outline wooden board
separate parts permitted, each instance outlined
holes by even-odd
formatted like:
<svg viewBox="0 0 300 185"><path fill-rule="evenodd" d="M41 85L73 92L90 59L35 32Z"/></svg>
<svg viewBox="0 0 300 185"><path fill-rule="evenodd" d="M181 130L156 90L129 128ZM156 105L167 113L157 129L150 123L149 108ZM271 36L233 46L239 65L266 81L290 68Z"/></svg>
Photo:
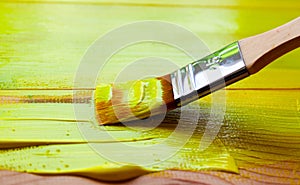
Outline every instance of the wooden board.
<svg viewBox="0 0 300 185"><path fill-rule="evenodd" d="M136 21L151 20L168 21L185 27L197 35L213 51L233 41L271 29L299 16L300 4L297 0L279 1L266 0L258 2L246 1L216 1L212 2L202 1L147 1L121 0L113 2L98 0L83 1L79 0L70 1L40 0L20 1L0 1L0 97L11 95L32 95L41 93L38 89L43 89L42 94L68 94L68 90L74 86L73 79L85 51L96 39L119 26ZM210 184L299 184L300 178L300 80L300 56L299 49L281 58L259 73L227 88L226 92L226 112L217 138L222 144L239 169L239 174L216 171L183 171L183 167L170 166L173 170L145 175L123 184L166 184L170 183L187 184L197 183ZM12 129L9 124L35 124L36 130L51 129L44 119L52 119L51 123L56 124L68 122L68 128L63 127L56 131L58 141L49 133L44 134L45 140L39 139L39 144L52 143L64 145L64 142L81 145L82 141L72 125L74 118L73 106L65 104L22 104L17 106L1 103L0 112L1 124L1 147L15 136L14 144L33 144L36 140L29 127L20 132L16 130L11 134ZM190 62L190 57L174 48L159 44L132 45L114 55L99 76L98 82L110 82L131 62L143 57L156 56L168 58L180 67ZM106 182L96 181L81 177L67 176L41 176L23 173L0 171L0 182L7 184L57 183L106 184ZM198 128L195 134L199 141L204 132L209 116L214 96L209 96L197 102L202 107ZM164 124L176 126L175 120L179 118L179 111L168 114ZM141 135L133 133L126 135L115 135L120 139L141 139ZM147 65L147 70L160 68L159 64ZM171 69L160 69L159 74L168 73ZM145 69L141 65L138 69L143 73ZM190 169L197 169L196 165L189 165ZM62 87L65 91L57 92ZM32 117L39 120L30 121ZM187 111L194 111L192 107Z"/></svg>

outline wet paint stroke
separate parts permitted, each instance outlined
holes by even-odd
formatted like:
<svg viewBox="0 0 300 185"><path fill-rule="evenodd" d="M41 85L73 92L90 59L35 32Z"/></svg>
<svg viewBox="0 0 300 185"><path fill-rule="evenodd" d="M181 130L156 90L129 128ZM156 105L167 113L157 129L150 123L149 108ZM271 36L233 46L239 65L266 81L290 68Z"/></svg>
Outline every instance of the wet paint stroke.
<svg viewBox="0 0 300 185"><path fill-rule="evenodd" d="M223 125L216 139L209 149L204 151L199 150L199 142L205 130L205 124L209 116L210 96L199 101L202 108L202 115L193 137L188 144L181 148L177 154L169 159L161 162L153 166L144 166L144 172L152 172L165 169L196 170L207 169L237 172L237 166L241 169L246 168L253 168L258 169L257 166L276 166L283 162L288 163L298 163L300 154L299 141L300 139L299 116L296 105L294 107L288 106L298 96L298 92L291 93L281 92L264 91L260 92L261 97L254 96L259 92L255 91L230 91L229 94L228 106ZM119 165L113 165L112 169L111 164L88 147L88 143L111 145L116 141L105 137L101 140L85 141L80 134L76 123L72 123L40 121L1 121L1 130L5 133L0 140L4 142L2 146L8 147L11 143L12 147L16 144L42 145L39 147L26 147L22 150L8 149L3 149L0 156L6 161L14 157L18 160L12 160L1 168L34 173L83 174L88 177L97 174L91 174L90 167L95 167L94 170L100 174L96 178L101 180L101 173L114 171L116 173L120 172L123 167ZM176 126L174 123L179 118L180 112L170 112L162 125L154 130L146 131L147 127L140 126L136 131L122 126L106 126L104 130L100 128L94 127L94 129L99 129L99 133L109 131L118 142L132 142L137 146L153 145L156 139L167 138ZM32 160L32 164L39 166L40 162L34 163L41 157L45 163L53 164L61 159L66 160L71 160L70 153L74 156L74 161L67 162L73 166L68 169L60 167L29 168L27 164L18 169L19 163L25 159L21 158L23 152L26 152ZM53 155L47 155L47 148L56 148L50 150L55 152L58 148L63 154L63 156L51 157ZM274 97L285 98L285 101L279 102L272 105L266 102L273 102ZM141 171L135 168L134 164L128 164L128 170L132 169L137 173L129 173L139 175ZM83 150L84 155L91 157L83 158L77 163L76 152L79 152L78 156L82 155ZM131 156L133 151L122 151L122 154L129 153ZM257 97L245 101L244 96L251 97ZM275 106L279 104L283 105L281 109ZM297 170L292 164L290 170ZM46 146L43 145L51 143L54 145ZM90 162L84 162L86 160L93 160ZM127 175L121 178L129 178ZM45 152L36 152L36 150L41 151ZM93 165L98 163L100 166ZM268 108L271 105L273 109ZM48 130L45 134L44 130ZM85 125L88 123L81 123Z"/></svg>
<svg viewBox="0 0 300 185"><path fill-rule="evenodd" d="M105 130L96 126L94 129L98 129L99 137L93 140L85 140L79 132L77 124L73 123L72 126L68 123L58 122L50 123L46 121L42 122L24 121L18 124L13 121L4 122L2 120L0 129L8 134L0 136L2 142L0 146L4 148L0 153L0 158L3 162L0 168L17 171L41 174L72 174L85 176L100 180L105 180L114 181L128 179L146 173L159 171L167 169L196 170L213 169L238 173L234 160L228 152L220 140L216 139L210 147L204 152L199 149L199 140L201 136L198 134L192 137L189 142L182 147L178 152L166 159L162 159L160 155L161 151L167 152L168 146L155 151L150 147L160 143L172 133L176 125L168 121L164 124L154 130L147 131L142 131L143 127L137 127L135 131L127 127L117 126L105 126ZM110 160L109 156L103 156L96 153L91 146L114 150L116 142L129 142L132 147L143 148L142 152L130 149L117 152L125 157L128 156L141 159L145 153L153 155L156 162L143 166L132 163L128 164L122 161L114 162ZM114 139L101 137L101 132L108 132ZM169 119L175 121L178 113L174 113ZM176 140L169 146L176 145ZM90 125L86 123L81 123L89 127ZM29 144L34 147L25 147ZM11 127L16 128L10 131ZM49 130L45 134L44 130ZM14 147L23 147L16 149ZM32 128L36 128L34 132Z"/></svg>

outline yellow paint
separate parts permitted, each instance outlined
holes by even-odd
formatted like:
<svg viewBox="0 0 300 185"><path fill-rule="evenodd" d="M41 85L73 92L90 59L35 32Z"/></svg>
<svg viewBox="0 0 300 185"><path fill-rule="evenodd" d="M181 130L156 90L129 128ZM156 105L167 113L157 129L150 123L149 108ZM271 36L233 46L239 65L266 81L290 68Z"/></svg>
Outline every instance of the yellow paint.
<svg viewBox="0 0 300 185"><path fill-rule="evenodd" d="M142 174L149 173L149 170L137 166L125 164L117 164L111 163L100 157L96 155L90 150L88 145L54 145L49 147L45 146L26 148L22 150L0 151L0 157L2 162L1 169L9 169L17 171L25 171L30 173L49 174L72 174L84 176L96 179L98 180L115 181L132 178ZM76 153L75 157L68 156L73 152ZM78 152L73 150L78 149ZM117 170L119 173L115 174Z"/></svg>
<svg viewBox="0 0 300 185"><path fill-rule="evenodd" d="M104 84L98 85L95 91L94 96L95 105L96 109L96 113L95 113L98 118L100 124L113 123L134 120L138 118L146 118L157 114L166 111L165 103L163 99L162 88L161 81L155 78L151 78L149 79L139 80L122 83L113 84Z"/></svg>
<svg viewBox="0 0 300 185"><path fill-rule="evenodd" d="M212 146L208 148L206 152L200 151L200 149L193 147L198 143L199 135L192 139L177 153L168 159L162 160L159 155L160 151L167 150L167 146L158 151L151 150L150 146L160 143L162 137L167 137L173 129L159 128L146 134L157 139L145 140L142 138L136 138L134 142L130 144L135 147L144 148L142 153L138 153L133 150L123 150L122 155L134 155L141 156L147 154L151 154L157 158L155 163L144 166L140 166L136 164L116 163L106 158L109 156L103 157L96 153L88 144L82 143L72 144L67 139L61 138L60 142L66 141L70 144L58 144L54 141L49 139L44 141L40 140L39 147L29 147L21 149L9 149L0 151L1 169L7 169L17 171L42 174L76 174L94 178L94 179L114 181L135 177L142 174L165 169L180 169L191 170L214 169L233 172L237 172L237 168L233 159L217 139ZM125 127L118 128L112 127L111 134L117 134L124 139L133 137L127 135L131 132L135 132ZM116 141L87 141L90 143L106 149ZM53 145L42 145L43 142L53 143ZM55 136L55 133L47 132L49 136ZM30 136L24 132L24 139ZM163 133L159 138L157 133ZM120 142L127 142L121 139ZM31 145L36 145L32 141ZM40 133L34 133L36 136ZM61 130L65 126L61 126ZM19 143L17 140L15 143ZM45 135L42 131L41 133Z"/></svg>
<svg viewBox="0 0 300 185"><path fill-rule="evenodd" d="M227 90L226 111L223 125L216 139L206 151L200 151L198 147L210 114L211 102L210 95L197 102L201 108L201 116L193 138L173 156L152 166L137 166L133 164L114 164L98 155L89 147L88 142L106 146L115 142L129 142L138 147L153 145L171 134L180 118L180 112L174 111L167 115L166 122L156 129L145 132L143 126L133 129L122 126L106 126L105 129L86 122L80 124L104 132L108 132L116 139L106 138L87 141L83 139L75 122L68 122L63 120L75 120L73 105L64 103L50 104L0 104L0 147L13 149L0 149L0 168L44 174L76 174L103 180L120 180L159 170L171 169L184 170L218 170L236 172L240 169L250 169L253 173L246 174L248 178L252 178L256 172L278 177L273 183L289 183L288 179L298 179L300 158L299 139L299 90L264 90L264 88L300 88L300 74L299 49L271 64L258 74L229 87L241 90ZM73 84L73 77L82 56L90 44L101 35L112 29L124 24L141 20L161 20L176 23L189 29L199 36L211 49L215 50L233 41L268 30L299 16L299 0L275 1L267 0L254 2L249 0L243 1L201 1L195 0L174 2L170 0L151 1L120 0L117 7L107 1L91 0L89 2L101 2L96 5L86 6L88 2L72 4L81 0L68 1L64 0L50 5L43 1L33 0L39 3L17 3L10 1L0 2L0 96L15 95L23 95L22 91L8 91L2 89L31 88L71 88ZM110 63L104 67L99 79L110 83L122 68L138 58L150 55L169 58L181 67L191 60L177 50L151 44L140 47L130 47L121 51L112 57ZM128 97L139 97L129 104L135 109L143 96L137 93L144 83L139 83L128 93ZM99 86L107 96L101 95L105 102L111 98L111 86ZM132 155L134 151L120 151L120 154ZM274 166L271 171L265 171L264 166ZM155 154L155 151L145 149L145 153ZM146 97L162 97L157 94L151 94ZM143 106L156 106L147 101ZM245 88L260 88L261 90L245 90ZM254 180L262 181L265 175ZM63 93L56 94L54 91L47 95L58 95ZM21 146L36 146L16 149ZM150 2L158 5L149 7ZM194 108L192 104L188 112ZM61 2L68 2L62 6Z"/></svg>

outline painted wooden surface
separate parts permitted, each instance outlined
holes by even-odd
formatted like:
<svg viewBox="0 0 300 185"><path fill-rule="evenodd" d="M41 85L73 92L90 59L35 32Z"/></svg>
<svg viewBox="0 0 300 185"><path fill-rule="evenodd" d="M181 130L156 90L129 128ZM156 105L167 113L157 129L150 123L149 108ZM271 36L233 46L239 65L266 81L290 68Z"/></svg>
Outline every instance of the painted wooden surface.
<svg viewBox="0 0 300 185"><path fill-rule="evenodd" d="M198 35L207 45L212 52L233 41L271 29L299 16L300 4L297 0L273 1L266 0L253 3L252 1L216 1L212 2L202 1L148 1L120 0L113 3L108 1L94 0L85 1L77 0L72 1L38 0L0 1L0 97L41 94L62 96L71 93L67 90L57 92L57 89L69 89L73 87L73 78L82 57L89 45L102 35L117 27L134 21L151 20L167 21L181 25ZM184 156L184 151L197 148L208 121L212 103L211 95L195 103L201 105L201 113L198 126L191 145L184 148L178 156L161 165L166 168L170 168L174 170L145 175L125 183L164 184L172 183L189 184L193 183L214 184L268 184L299 184L300 178L300 79L300 54L299 49L281 58L259 73L231 86L226 89L226 112L216 143L212 149L222 151L213 157L204 152L187 153L194 155ZM0 147L11 146L21 146L51 143L65 148L67 143L72 143L75 148L84 150L85 144L74 125L74 114L72 105L63 103L49 104L9 104L1 101L0 118L0 126L1 132ZM123 68L136 59L147 56L156 56L168 58L180 66L190 62L190 58L173 48L157 44L145 44L128 47L113 56L98 80L102 82L111 82ZM106 184L81 177L63 176L39 176L23 173L1 171L0 181L7 184L24 183L62 183L66 182L92 184ZM226 164L218 170L229 170L227 165L233 158L239 170L238 174L215 171L199 171L205 165L198 160L206 157L213 161L220 160L220 164ZM169 133L167 127L175 128L180 111L176 110L167 115L164 123L158 132L166 132L165 138ZM143 140L146 136L134 131L126 132L114 136L120 140ZM176 161L184 159L183 166L176 166ZM171 69L161 69L160 73L168 73ZM158 67L154 64L148 67L154 69ZM40 135L42 130L47 130L42 137ZM193 105L187 110L193 112ZM196 172L183 171L192 169ZM51 125L46 121L51 119ZM151 133L158 138L157 133ZM18 130L21 124L23 129Z"/></svg>

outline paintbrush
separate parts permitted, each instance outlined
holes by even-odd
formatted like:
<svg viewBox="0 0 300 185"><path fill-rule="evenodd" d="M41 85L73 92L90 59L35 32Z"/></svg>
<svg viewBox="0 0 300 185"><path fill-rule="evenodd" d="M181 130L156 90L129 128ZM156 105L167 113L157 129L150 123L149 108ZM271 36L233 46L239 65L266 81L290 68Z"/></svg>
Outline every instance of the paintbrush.
<svg viewBox="0 0 300 185"><path fill-rule="evenodd" d="M94 89L76 89L82 90L82 94L56 96L40 95L20 96L16 97L12 96L3 96L0 100L0 104L7 103L92 103L95 110L95 116L100 124L109 124L146 118L155 115L183 106L208 94L247 77L254 74L279 57L292 50L300 46L300 17L291 22L267 32L237 41L210 55L189 64L174 72L160 77L112 84L100 84Z"/></svg>
<svg viewBox="0 0 300 185"><path fill-rule="evenodd" d="M176 71L164 76L155 78L133 81L121 84L105 84L97 86L94 97L96 116L100 124L106 124L146 118L150 116L162 113L165 109L170 110L183 106L208 94L240 80L259 71L271 62L288 52L300 46L300 17L293 21L267 32L237 41L210 55L189 64Z"/></svg>

